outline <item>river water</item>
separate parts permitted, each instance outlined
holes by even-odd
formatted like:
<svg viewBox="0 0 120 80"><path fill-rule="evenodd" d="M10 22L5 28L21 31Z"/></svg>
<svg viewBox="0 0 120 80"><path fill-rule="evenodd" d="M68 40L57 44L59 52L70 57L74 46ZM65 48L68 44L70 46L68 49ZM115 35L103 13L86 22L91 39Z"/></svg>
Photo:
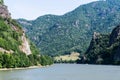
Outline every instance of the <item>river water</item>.
<svg viewBox="0 0 120 80"><path fill-rule="evenodd" d="M83 64L85 65L81 64L55 64L49 67L41 68L33 69L17 70L1 71L0 72L0 80L120 80L120 66L114 66L98 65L89 65Z"/></svg>

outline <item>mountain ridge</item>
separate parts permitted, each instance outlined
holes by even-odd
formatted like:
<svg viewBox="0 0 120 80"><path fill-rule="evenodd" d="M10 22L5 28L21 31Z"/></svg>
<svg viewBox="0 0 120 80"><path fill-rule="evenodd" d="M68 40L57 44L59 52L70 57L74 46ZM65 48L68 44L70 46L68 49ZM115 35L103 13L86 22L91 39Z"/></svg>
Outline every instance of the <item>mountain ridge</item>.
<svg viewBox="0 0 120 80"><path fill-rule="evenodd" d="M23 20L18 20L19 24L20 22L21 24L26 31L27 34L30 39L31 40L38 46L40 51L41 49L41 53L50 55L54 56L56 55L70 53L74 51L77 52L84 53L89 45L90 41L92 38L92 36L93 32L108 33L110 33L114 27L118 25L119 23L120 17L120 9L119 5L120 1L118 0L113 0L115 1L109 0L105 0L107 1L98 1L87 4L80 6L74 10L61 16L47 15L39 17L35 20L31 21L25 21L24 19L24 23L28 23L32 25L30 25L22 24L21 21Z"/></svg>

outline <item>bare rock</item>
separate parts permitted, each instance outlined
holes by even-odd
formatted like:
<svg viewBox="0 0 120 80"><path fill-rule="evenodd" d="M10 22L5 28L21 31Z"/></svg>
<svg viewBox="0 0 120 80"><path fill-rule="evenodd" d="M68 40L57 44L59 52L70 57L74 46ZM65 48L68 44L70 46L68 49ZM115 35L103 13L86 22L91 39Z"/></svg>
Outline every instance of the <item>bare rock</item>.
<svg viewBox="0 0 120 80"><path fill-rule="evenodd" d="M94 32L93 37L94 41L95 40L100 37L100 33Z"/></svg>
<svg viewBox="0 0 120 80"><path fill-rule="evenodd" d="M0 16L3 18L11 18L11 14L9 12L7 8L7 6L0 4Z"/></svg>
<svg viewBox="0 0 120 80"><path fill-rule="evenodd" d="M25 33L23 33L23 35L21 39L22 39L22 44L23 45L19 46L20 50L26 54L27 55L33 54L31 52L29 43L26 37L25 38Z"/></svg>

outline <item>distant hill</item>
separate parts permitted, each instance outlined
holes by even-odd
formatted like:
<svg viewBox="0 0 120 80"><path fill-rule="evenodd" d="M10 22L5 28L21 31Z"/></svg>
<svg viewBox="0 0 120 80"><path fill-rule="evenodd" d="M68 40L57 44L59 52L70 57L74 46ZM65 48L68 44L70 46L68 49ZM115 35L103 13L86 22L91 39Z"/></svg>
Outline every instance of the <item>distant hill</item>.
<svg viewBox="0 0 120 80"><path fill-rule="evenodd" d="M92 40L88 49L85 54L85 57L83 61L80 62L84 62L92 64L114 64L118 65L119 64L120 66L120 25L117 26L117 27L113 29L112 33L110 34L105 35L97 33L94 33Z"/></svg>
<svg viewBox="0 0 120 80"><path fill-rule="evenodd" d="M52 15L48 15L42 16L38 18L35 20L30 21L22 19L19 19L18 21L23 27L28 36L37 46L41 52L42 54L46 54L54 56L56 55L65 54L72 52L77 52L84 53L89 45L90 41L92 38L93 32L106 33L110 33L115 26L117 26L120 22L120 0L101 0L99 1L98 1L83 5L80 6L74 10L61 16Z"/></svg>

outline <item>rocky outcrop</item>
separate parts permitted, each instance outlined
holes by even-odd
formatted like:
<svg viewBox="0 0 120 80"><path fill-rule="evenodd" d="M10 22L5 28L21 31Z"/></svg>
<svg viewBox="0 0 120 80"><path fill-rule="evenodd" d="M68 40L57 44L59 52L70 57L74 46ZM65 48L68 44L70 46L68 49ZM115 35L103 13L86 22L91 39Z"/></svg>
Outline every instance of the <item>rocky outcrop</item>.
<svg viewBox="0 0 120 80"><path fill-rule="evenodd" d="M4 18L11 18L11 14L9 12L7 8L7 6L0 4L0 16Z"/></svg>
<svg viewBox="0 0 120 80"><path fill-rule="evenodd" d="M7 53L10 54L14 52L12 50L9 50L9 51L2 48L0 48L0 52L5 53Z"/></svg>
<svg viewBox="0 0 120 80"><path fill-rule="evenodd" d="M94 32L94 34L89 47L85 54L85 55L87 59L87 61L85 62L92 64L118 64L119 66L120 62L120 25L118 26L117 27L113 29L112 33L109 35L105 35Z"/></svg>
<svg viewBox="0 0 120 80"><path fill-rule="evenodd" d="M23 33L23 35L21 39L22 39L22 45L19 47L21 51L22 51L27 55L33 54L31 52L29 43L25 36L25 33Z"/></svg>
<svg viewBox="0 0 120 80"><path fill-rule="evenodd" d="M94 32L93 37L94 40L100 37L100 33Z"/></svg>
<svg viewBox="0 0 120 80"><path fill-rule="evenodd" d="M0 12L1 12L0 17L0 69L5 68L9 69L13 68L11 69L18 68L23 68L31 66L37 66L41 65L44 66L53 64L53 61L51 57L47 56L40 56L39 52L35 45L27 39L26 35L25 35L24 31L18 23L14 19L10 18L10 16L6 6L3 5L3 3L4 2L1 3L3 0L1 0L0 1L1 6L0 4Z"/></svg>
<svg viewBox="0 0 120 80"><path fill-rule="evenodd" d="M1 3L0 6L0 17L2 17L2 19L6 20L4 22L8 25L9 25L11 29L15 32L17 33L13 35L17 36L15 37L20 37L22 38L17 38L19 39L17 40L22 42L20 46L18 46L20 50L21 51L27 55L33 54L31 52L31 51L29 43L26 37L24 32L20 27L15 21L11 19L11 16L8 9L6 8L8 7L3 4L5 3ZM0 48L0 52L10 53L14 53L14 51L10 50L11 51L7 50L3 49L5 48ZM18 33L19 35L17 35ZM2 0L2 2L3 2L3 1ZM21 34L22 35L20 35L20 34Z"/></svg>

